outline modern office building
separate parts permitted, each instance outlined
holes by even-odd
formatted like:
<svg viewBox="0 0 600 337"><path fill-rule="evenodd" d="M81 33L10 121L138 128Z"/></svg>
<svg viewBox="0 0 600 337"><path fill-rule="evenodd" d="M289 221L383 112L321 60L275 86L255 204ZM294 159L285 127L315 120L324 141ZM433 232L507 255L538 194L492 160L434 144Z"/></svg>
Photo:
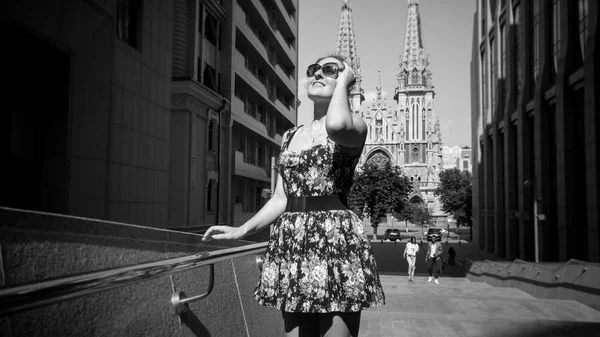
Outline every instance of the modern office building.
<svg viewBox="0 0 600 337"><path fill-rule="evenodd" d="M103 219L164 228L168 221L170 157L171 151L171 99L170 95L173 18L172 2L165 1L35 1L24 2L14 1L5 3L1 17L3 43L5 47L6 83L2 98L5 112L1 114L0 171L0 205L9 207Z"/></svg>
<svg viewBox="0 0 600 337"><path fill-rule="evenodd" d="M473 46L471 66L472 112L474 238L479 247L504 258L547 261L565 261L570 259L600 262L600 224L599 147L600 124L598 117L599 77L597 28L598 24L598 2L589 0L520 1L516 0L491 1L478 0L474 19Z"/></svg>

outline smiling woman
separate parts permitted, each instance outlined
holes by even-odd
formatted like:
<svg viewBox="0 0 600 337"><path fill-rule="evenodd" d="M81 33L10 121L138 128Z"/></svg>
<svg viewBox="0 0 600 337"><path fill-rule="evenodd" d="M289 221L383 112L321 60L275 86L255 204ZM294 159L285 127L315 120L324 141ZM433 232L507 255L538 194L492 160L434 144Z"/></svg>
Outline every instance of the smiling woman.
<svg viewBox="0 0 600 337"><path fill-rule="evenodd" d="M274 195L256 215L240 227L215 226L207 230L203 240L220 239L238 239L274 224L266 253L261 277L254 294L259 303L280 309L283 313L285 328L288 336L309 335L358 336L361 310L385 304L384 296L370 243L364 234L361 220L348 206L347 200L356 166L366 139L367 129L365 123L349 109L348 90L355 80L353 70L342 57L334 55L320 58L307 69L307 94L314 103L313 120L309 126L297 126L285 132L277 164L279 173Z"/></svg>

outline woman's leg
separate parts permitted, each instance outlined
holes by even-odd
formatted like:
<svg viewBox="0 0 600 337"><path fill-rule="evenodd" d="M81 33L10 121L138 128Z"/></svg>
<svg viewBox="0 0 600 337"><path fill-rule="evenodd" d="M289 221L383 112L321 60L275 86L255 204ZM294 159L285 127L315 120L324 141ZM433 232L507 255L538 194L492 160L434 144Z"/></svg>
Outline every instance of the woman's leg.
<svg viewBox="0 0 600 337"><path fill-rule="evenodd" d="M409 257L410 269L409 267L410 273L410 277L413 278L414 276L415 269L416 257Z"/></svg>
<svg viewBox="0 0 600 337"><path fill-rule="evenodd" d="M321 333L322 337L354 337L358 336L360 324L360 320L361 312L335 312L333 313L318 314Z"/></svg>
<svg viewBox="0 0 600 337"><path fill-rule="evenodd" d="M287 312L283 311L282 314L284 322L284 326L287 337L320 337L321 335L319 328L319 314L314 313L301 313Z"/></svg>

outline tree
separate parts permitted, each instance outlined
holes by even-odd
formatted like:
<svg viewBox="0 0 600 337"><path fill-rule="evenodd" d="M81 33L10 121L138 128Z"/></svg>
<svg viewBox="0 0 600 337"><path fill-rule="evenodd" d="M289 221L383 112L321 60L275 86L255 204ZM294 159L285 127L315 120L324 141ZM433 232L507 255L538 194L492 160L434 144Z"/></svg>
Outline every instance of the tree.
<svg viewBox="0 0 600 337"><path fill-rule="evenodd" d="M356 213L360 218L370 217L374 235L376 235L378 226L381 218L392 212L400 213L404 207L406 199L412 188L411 184L407 177L403 176L401 169L397 166L392 167L388 161L383 165L379 165L367 162L356 175L348 199L349 205Z"/></svg>
<svg viewBox="0 0 600 337"><path fill-rule="evenodd" d="M414 208L417 207L416 204L413 203L408 200L404 202L404 205L401 211L395 214L396 218L401 221L405 221L405 227L407 234L408 232L408 221L412 222L413 218Z"/></svg>
<svg viewBox="0 0 600 337"><path fill-rule="evenodd" d="M470 240L472 240L472 177L470 171L461 171L454 168L440 171L440 185L435 189L435 194L440 197L440 201L442 205L442 210L453 215L457 221L457 226L462 225L470 226Z"/></svg>
<svg viewBox="0 0 600 337"><path fill-rule="evenodd" d="M415 203L412 207L412 215L411 222L421 227L433 225L433 216L430 209L427 206Z"/></svg>

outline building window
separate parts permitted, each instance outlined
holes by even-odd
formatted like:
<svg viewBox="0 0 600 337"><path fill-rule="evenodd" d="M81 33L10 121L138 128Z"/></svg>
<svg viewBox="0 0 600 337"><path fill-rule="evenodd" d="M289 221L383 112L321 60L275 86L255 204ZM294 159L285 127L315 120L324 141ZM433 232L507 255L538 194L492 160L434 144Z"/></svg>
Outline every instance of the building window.
<svg viewBox="0 0 600 337"><path fill-rule="evenodd" d="M514 36L515 56L515 78L516 82L515 84L517 92L517 98L522 88L522 73L523 67L521 57L522 52L523 48L522 43L522 36L520 20L520 4L515 6L513 10L514 24L514 28L515 32Z"/></svg>
<svg viewBox="0 0 600 337"><path fill-rule="evenodd" d="M496 104L496 87L497 77L496 66L497 62L496 61L497 57L496 52L497 52L496 43L495 39L490 39L490 51L491 55L490 66L490 85L491 93L490 91L492 113L494 112Z"/></svg>
<svg viewBox="0 0 600 337"><path fill-rule="evenodd" d="M213 91L218 91L218 87L217 80L216 72L214 68L207 64L206 63L204 68L203 75L203 84Z"/></svg>
<svg viewBox="0 0 600 337"><path fill-rule="evenodd" d="M210 180L209 180L206 192L206 211L209 212L214 212L213 207L213 186L214 184L212 179Z"/></svg>
<svg viewBox="0 0 600 337"><path fill-rule="evenodd" d="M486 19L487 15L486 0L481 0L481 33L482 37L484 37L486 33L487 29Z"/></svg>
<svg viewBox="0 0 600 337"><path fill-rule="evenodd" d="M503 23L500 27L500 52L501 58L499 76L503 81L502 82L503 84L500 89L500 98L503 103L505 103L506 95L506 83L505 85L506 76L506 28Z"/></svg>
<svg viewBox="0 0 600 337"><path fill-rule="evenodd" d="M215 18L211 14L207 12L206 17L204 23L204 38L211 43L219 49L220 49L220 44L221 26Z"/></svg>
<svg viewBox="0 0 600 337"><path fill-rule="evenodd" d="M488 95L488 87L487 68L488 70L486 59L486 55L485 51L482 51L481 56L482 81L481 85L482 91L482 107L484 119L484 123L487 123Z"/></svg>
<svg viewBox="0 0 600 337"><path fill-rule="evenodd" d="M419 149L416 147L414 147L412 151L412 162L419 162Z"/></svg>
<svg viewBox="0 0 600 337"><path fill-rule="evenodd" d="M117 5L117 37L135 48L139 49L140 45L142 2L141 0L118 0Z"/></svg>
<svg viewBox="0 0 600 337"><path fill-rule="evenodd" d="M557 74L558 70L558 58L560 51L560 13L559 0L553 0L552 9L552 20L553 32L552 37L553 37L552 41L553 49L554 69L554 73Z"/></svg>
<svg viewBox="0 0 600 337"><path fill-rule="evenodd" d="M208 146L208 150L213 151L215 150L214 143L214 122L212 119L209 121L208 128L208 139L207 144Z"/></svg>
<svg viewBox="0 0 600 337"><path fill-rule="evenodd" d="M530 31L532 43L532 61L533 79L534 83L537 83L539 75L539 69L540 65L539 56L539 42L538 35L539 19L540 15L539 10L539 5L538 1L532 1L532 19L530 23Z"/></svg>
<svg viewBox="0 0 600 337"><path fill-rule="evenodd" d="M588 34L589 16L589 5L588 0L579 0L578 4L579 14L578 12L579 24L579 30L580 44L582 55L582 59L585 58L585 46L587 39Z"/></svg>

